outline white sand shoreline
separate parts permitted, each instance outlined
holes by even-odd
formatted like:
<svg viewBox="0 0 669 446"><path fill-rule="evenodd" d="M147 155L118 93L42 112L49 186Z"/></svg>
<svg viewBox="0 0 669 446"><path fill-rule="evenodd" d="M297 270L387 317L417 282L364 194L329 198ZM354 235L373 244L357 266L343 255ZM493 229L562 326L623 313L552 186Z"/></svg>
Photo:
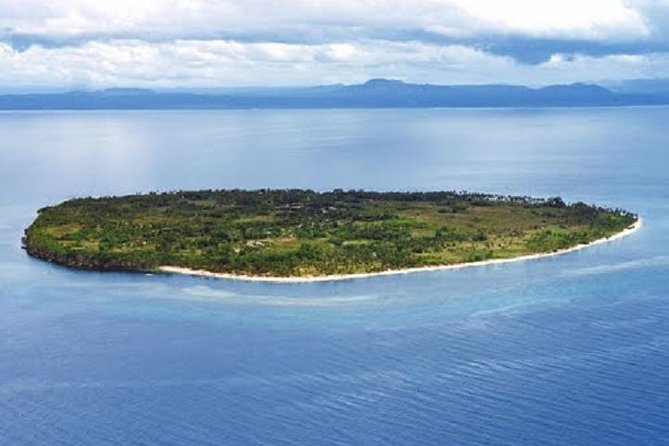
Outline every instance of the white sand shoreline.
<svg viewBox="0 0 669 446"><path fill-rule="evenodd" d="M588 243L557 251L502 259L494 259L449 265L419 267L368 273L344 274L321 276L289 277L274 277L242 275L226 273L219 273L203 270L196 270L188 268L172 266L161 266L157 268L158 273L179 274L220 279L282 283L293 283L316 282L347 280L372 277L434 271L440 271L523 261L560 255L579 250L595 245L610 242L627 236L639 230L642 226L642 220L640 216L633 225L618 233L609 237L598 239Z"/></svg>

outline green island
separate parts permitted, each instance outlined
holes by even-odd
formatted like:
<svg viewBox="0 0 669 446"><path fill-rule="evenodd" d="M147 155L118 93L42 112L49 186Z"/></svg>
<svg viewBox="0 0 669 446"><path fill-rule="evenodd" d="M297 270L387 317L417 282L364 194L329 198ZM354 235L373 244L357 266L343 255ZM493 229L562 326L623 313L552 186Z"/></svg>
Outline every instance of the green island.
<svg viewBox="0 0 669 446"><path fill-rule="evenodd" d="M298 189L264 190L228 190L184 191L111 197L74 199L39 210L37 218L25 232L24 247L34 257L79 269L126 271L157 271L160 267L168 266L235 275L266 277L307 277L369 273L423 267L450 265L555 252L616 235L638 222L637 215L618 209L608 209L582 203L567 204L559 197L544 199L462 192L373 192L360 190L320 192Z"/></svg>

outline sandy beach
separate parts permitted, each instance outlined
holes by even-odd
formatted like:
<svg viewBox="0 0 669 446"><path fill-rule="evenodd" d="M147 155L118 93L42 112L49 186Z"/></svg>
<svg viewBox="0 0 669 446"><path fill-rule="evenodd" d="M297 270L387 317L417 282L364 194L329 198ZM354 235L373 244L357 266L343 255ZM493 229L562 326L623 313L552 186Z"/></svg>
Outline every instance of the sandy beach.
<svg viewBox="0 0 669 446"><path fill-rule="evenodd" d="M220 279L267 282L282 283L295 283L329 281L346 280L372 277L433 271L438 271L482 266L530 260L560 255L579 250L595 245L611 242L627 236L639 230L642 226L642 218L638 219L633 225L618 233L609 237L598 239L586 244L577 245L573 247L548 253L542 253L502 259L493 259L481 261L439 266L431 266L391 270L368 273L345 274L321 276L287 277L273 277L242 275L226 273L220 273L203 270L197 270L174 266L162 266L157 269L158 272L173 274L180 274Z"/></svg>

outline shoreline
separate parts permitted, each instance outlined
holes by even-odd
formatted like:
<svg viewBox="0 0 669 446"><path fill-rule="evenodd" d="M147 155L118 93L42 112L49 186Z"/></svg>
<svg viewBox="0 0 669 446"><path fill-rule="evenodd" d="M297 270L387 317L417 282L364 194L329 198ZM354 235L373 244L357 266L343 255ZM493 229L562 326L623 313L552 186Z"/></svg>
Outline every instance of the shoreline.
<svg viewBox="0 0 669 446"><path fill-rule="evenodd" d="M596 245L611 242L627 236L639 230L642 226L642 220L639 216L636 222L622 231L611 236L598 239L591 242L547 253L528 254L523 256L500 259L493 259L448 265L441 265L420 267L365 273L339 274L321 276L283 277L256 276L228 273L218 273L205 270L196 270L184 267L168 266L159 266L155 271L160 273L185 275L221 279L256 282L285 283L297 283L320 282L348 280L373 277L457 269L507 263L530 260L560 255L576 251Z"/></svg>

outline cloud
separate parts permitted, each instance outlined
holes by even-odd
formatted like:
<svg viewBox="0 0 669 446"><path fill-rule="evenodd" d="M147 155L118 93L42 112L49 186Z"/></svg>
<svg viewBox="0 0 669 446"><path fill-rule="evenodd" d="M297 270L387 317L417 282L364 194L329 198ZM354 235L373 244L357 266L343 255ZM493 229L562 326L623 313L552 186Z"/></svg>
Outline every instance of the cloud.
<svg viewBox="0 0 669 446"><path fill-rule="evenodd" d="M418 0L411 2L396 0L244 0L95 0L22 0L0 0L0 83L83 85L93 86L123 84L160 85L247 85L271 82L277 84L309 84L333 82L355 82L376 76L445 83L479 83L483 82L542 83L573 80L570 70L584 77L578 80L596 80L603 76L614 79L634 74L654 75L664 69L669 46L669 0ZM594 70L583 70L584 63L593 64Z"/></svg>
<svg viewBox="0 0 669 446"><path fill-rule="evenodd" d="M492 54L466 46L454 45L437 45L415 42L368 41L355 43L299 44L273 43L246 43L222 40L180 40L155 44L139 40L120 40L105 42L89 42L79 46L48 49L35 45L24 51L18 51L5 44L0 45L0 85L67 85L99 87L126 85L153 87L176 87L185 86L212 87L228 85L305 85L317 83L354 83L375 77L384 76L419 82L468 84L483 83L515 83L536 84L644 77L669 66L669 58L665 54L643 55L616 55L597 57L556 54L548 61L536 66L518 64L512 58Z"/></svg>
<svg viewBox="0 0 669 446"><path fill-rule="evenodd" d="M575 0L545 1L510 0L495 2L487 0L468 0L458 3L466 12L480 24L491 31L500 31L538 37L548 37L572 39L623 39L631 37L645 37L650 33L639 12L621 1L601 0Z"/></svg>
<svg viewBox="0 0 669 446"><path fill-rule="evenodd" d="M106 33L129 33L159 32L169 35L220 32L257 32L267 27L294 29L309 27L358 28L395 27L426 29L454 36L477 34L481 31L549 36L604 38L619 36L645 36L649 31L640 12L622 0L546 0L542 1L514 0L497 1L485 0L418 0L414 2L399 0L288 0L281 2L270 0L249 0L242 2L235 0L121 0L107 1L61 0L57 2L46 0L1 0L0 5L3 14L0 20L0 27L19 33L68 35Z"/></svg>

